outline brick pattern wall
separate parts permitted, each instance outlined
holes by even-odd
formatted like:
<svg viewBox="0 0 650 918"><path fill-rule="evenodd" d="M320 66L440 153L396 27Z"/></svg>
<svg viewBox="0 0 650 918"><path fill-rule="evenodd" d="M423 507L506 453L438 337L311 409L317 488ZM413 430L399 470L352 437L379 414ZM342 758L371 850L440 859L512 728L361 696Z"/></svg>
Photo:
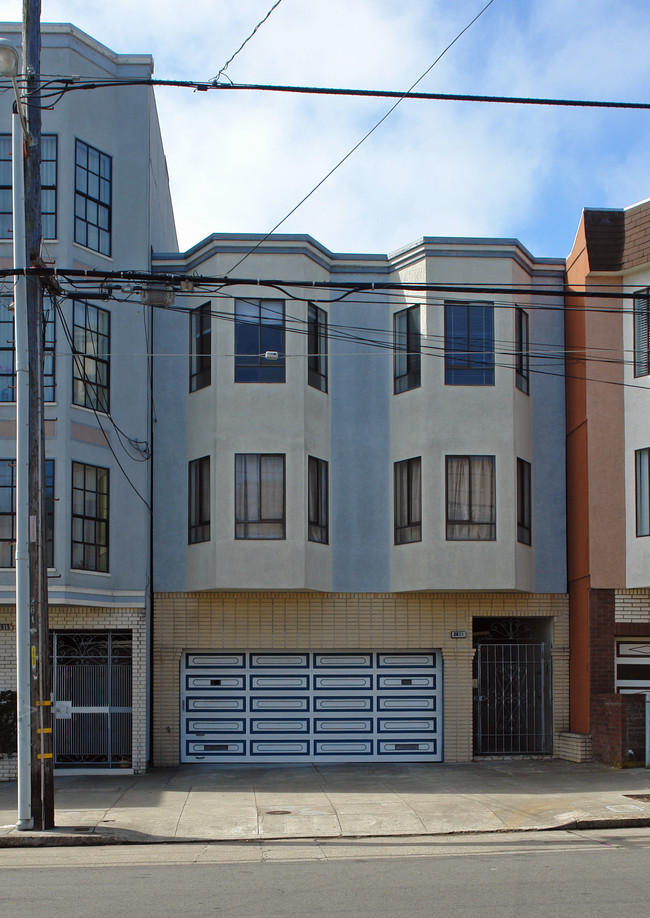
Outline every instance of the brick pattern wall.
<svg viewBox="0 0 650 918"><path fill-rule="evenodd" d="M644 589L632 589L615 591L615 624L642 624L650 626L650 590Z"/></svg>
<svg viewBox="0 0 650 918"><path fill-rule="evenodd" d="M623 261L622 267L625 269L647 263L650 259L650 203L644 202L625 211L625 239Z"/></svg>
<svg viewBox="0 0 650 918"><path fill-rule="evenodd" d="M615 591L608 589L591 589L589 597L589 618L590 622L589 645L590 694L612 693L614 689L614 641L615 619Z"/></svg>
<svg viewBox="0 0 650 918"><path fill-rule="evenodd" d="M146 618L144 610L135 608L115 608L51 606L49 610L49 625L51 630L131 630L133 646L132 694L133 716L132 738L133 768L136 773L143 773L147 768L147 663ZM0 689L16 689L15 631L0 631ZM0 623L13 624L15 620L15 607L1 606L0 611ZM2 760L0 760L0 780L2 773Z"/></svg>
<svg viewBox="0 0 650 918"><path fill-rule="evenodd" d="M636 694L619 694L609 693L596 695L592 698L592 718L598 729L593 730L593 750L596 760L607 764L621 766L645 762L645 696Z"/></svg>
<svg viewBox="0 0 650 918"><path fill-rule="evenodd" d="M322 593L161 593L154 596L153 679L153 764L171 767L179 762L180 670L182 652L189 650L397 650L440 649L444 665L444 755L447 762L469 761L472 757L472 617L477 616L549 617L553 618L554 726L556 734L568 728L568 601L566 595L505 593L324 594ZM467 639L451 639L450 631L466 630Z"/></svg>
<svg viewBox="0 0 650 918"><path fill-rule="evenodd" d="M554 753L557 757L567 761L579 763L592 761L592 739L591 734L571 733L559 733L555 738Z"/></svg>

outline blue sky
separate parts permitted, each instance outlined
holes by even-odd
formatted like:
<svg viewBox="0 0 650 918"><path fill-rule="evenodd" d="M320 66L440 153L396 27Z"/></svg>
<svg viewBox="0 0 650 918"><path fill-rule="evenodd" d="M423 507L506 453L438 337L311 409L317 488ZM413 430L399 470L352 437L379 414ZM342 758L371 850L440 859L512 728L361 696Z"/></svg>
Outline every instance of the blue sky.
<svg viewBox="0 0 650 918"><path fill-rule="evenodd" d="M391 252L423 235L515 236L537 256L563 256L569 253L583 206L622 207L650 197L650 112L625 112L406 101L282 228L283 232L308 232L333 251ZM215 92L200 94L178 89L156 90L182 249L189 247L211 232L268 232L388 110L388 101ZM636 0L497 0L417 88L430 91L650 101L650 4ZM481 0L284 0L226 71L233 81L406 89L483 6ZM154 0L114 0L102 4L79 0L42 0L42 21L70 21L115 51L153 54L158 78L212 79L271 6L274 0ZM20 19L21 0L0 0L2 20Z"/></svg>

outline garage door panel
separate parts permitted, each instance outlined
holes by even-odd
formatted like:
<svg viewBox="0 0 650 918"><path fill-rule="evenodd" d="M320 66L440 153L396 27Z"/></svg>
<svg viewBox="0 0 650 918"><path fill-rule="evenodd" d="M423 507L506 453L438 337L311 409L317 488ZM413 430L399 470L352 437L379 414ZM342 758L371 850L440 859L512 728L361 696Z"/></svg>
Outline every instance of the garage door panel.
<svg viewBox="0 0 650 918"><path fill-rule="evenodd" d="M352 652L215 654L188 651L183 657L181 757L183 761L260 762L315 761L441 761L441 719L433 714L439 709L440 680L438 653L374 652Z"/></svg>

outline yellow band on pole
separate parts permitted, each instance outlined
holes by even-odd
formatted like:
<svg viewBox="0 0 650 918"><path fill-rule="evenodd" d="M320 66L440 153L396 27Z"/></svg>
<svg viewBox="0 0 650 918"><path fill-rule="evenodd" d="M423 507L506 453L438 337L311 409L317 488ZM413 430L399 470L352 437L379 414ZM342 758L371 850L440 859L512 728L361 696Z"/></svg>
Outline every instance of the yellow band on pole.
<svg viewBox="0 0 650 918"><path fill-rule="evenodd" d="M38 759L49 759L53 758L53 753L49 753L41 754L40 753L36 755Z"/></svg>
<svg viewBox="0 0 650 918"><path fill-rule="evenodd" d="M37 731L38 734L47 734L52 733L52 728L38 728Z"/></svg>
<svg viewBox="0 0 650 918"><path fill-rule="evenodd" d="M51 706L52 703L51 700L46 700L40 701L36 700L36 706Z"/></svg>

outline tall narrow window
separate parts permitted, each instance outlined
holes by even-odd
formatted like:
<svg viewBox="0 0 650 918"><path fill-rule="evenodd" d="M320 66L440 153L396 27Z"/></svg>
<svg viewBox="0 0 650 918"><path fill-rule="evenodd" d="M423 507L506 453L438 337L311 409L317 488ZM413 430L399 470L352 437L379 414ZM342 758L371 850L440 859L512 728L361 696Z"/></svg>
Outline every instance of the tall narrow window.
<svg viewBox="0 0 650 918"><path fill-rule="evenodd" d="M211 303L207 302L190 313L190 364L189 375L191 392L209 386L211 381Z"/></svg>
<svg viewBox="0 0 650 918"><path fill-rule="evenodd" d="M327 313L321 308L310 302L308 309L308 385L327 393L328 376Z"/></svg>
<svg viewBox="0 0 650 918"><path fill-rule="evenodd" d="M419 387L421 382L420 306L414 306L395 313L393 319L394 349L394 390L396 394L407 390Z"/></svg>
<svg viewBox="0 0 650 918"><path fill-rule="evenodd" d="M636 506L636 533L637 537L650 535L650 449L647 448L635 451Z"/></svg>
<svg viewBox="0 0 650 918"><path fill-rule="evenodd" d="M280 454L236 454L235 459L235 539L285 539L285 456Z"/></svg>
<svg viewBox="0 0 650 918"><path fill-rule="evenodd" d="M189 497L188 516L188 542L191 544L210 540L210 458L207 456L190 462L188 469L188 493Z"/></svg>
<svg viewBox="0 0 650 918"><path fill-rule="evenodd" d="M447 540L495 540L496 534L495 456L446 456L446 491L447 517L446 536Z"/></svg>
<svg viewBox="0 0 650 918"><path fill-rule="evenodd" d="M108 572L109 528L109 469L73 462L72 467L72 552L71 567L75 569Z"/></svg>
<svg viewBox="0 0 650 918"><path fill-rule="evenodd" d="M104 309L82 302L75 302L73 314L73 330L74 352L72 364L73 370L73 404L106 412L109 410L109 365L110 343L110 313Z"/></svg>
<svg viewBox="0 0 650 918"><path fill-rule="evenodd" d="M531 464L524 460L517 458L517 538L519 542L529 545L531 544L532 534L531 518L532 514L531 475Z"/></svg>
<svg viewBox="0 0 650 918"><path fill-rule="evenodd" d="M308 461L308 540L328 544L328 463L323 460L309 456Z"/></svg>
<svg viewBox="0 0 650 918"><path fill-rule="evenodd" d="M516 387L526 394L529 394L529 315L522 309L516 306L515 311L515 377Z"/></svg>
<svg viewBox="0 0 650 918"><path fill-rule="evenodd" d="M15 566L16 514L16 476L15 472L16 460L12 459L0 460L0 568L9 568ZM54 567L54 460L45 459L45 516L46 562L48 567Z"/></svg>
<svg viewBox="0 0 650 918"><path fill-rule="evenodd" d="M16 398L15 351L15 334L13 302L13 298L9 296L0 296L0 401L13 402ZM55 316L54 309L45 309L44 360L44 398L47 403L55 400Z"/></svg>
<svg viewBox="0 0 650 918"><path fill-rule="evenodd" d="M285 383L285 351L284 300L236 299L235 304L235 382L278 383Z"/></svg>
<svg viewBox="0 0 650 918"><path fill-rule="evenodd" d="M650 289L645 291L640 291L635 294L634 301L634 377L650 375L650 323L649 319L650 309Z"/></svg>
<svg viewBox="0 0 650 918"><path fill-rule="evenodd" d="M445 307L445 384L450 385L494 385L494 309L492 304L446 302Z"/></svg>
<svg viewBox="0 0 650 918"><path fill-rule="evenodd" d="M74 241L88 248L107 256L111 256L112 188L112 160L110 156L79 140L76 140L75 155L75 208Z"/></svg>
<svg viewBox="0 0 650 918"><path fill-rule="evenodd" d="M395 544L402 544L412 542L421 541L421 457L416 457L394 463L394 505L395 515L394 538Z"/></svg>
<svg viewBox="0 0 650 918"><path fill-rule="evenodd" d="M51 240L57 237L57 135L42 134L41 139L41 187L42 235L44 239ZM10 134L0 134L0 239L13 238L12 208L12 143Z"/></svg>
<svg viewBox="0 0 650 918"><path fill-rule="evenodd" d="M55 470L54 460L45 459L45 529L46 551L46 563L48 568L54 567L54 527L55 483L54 468Z"/></svg>

